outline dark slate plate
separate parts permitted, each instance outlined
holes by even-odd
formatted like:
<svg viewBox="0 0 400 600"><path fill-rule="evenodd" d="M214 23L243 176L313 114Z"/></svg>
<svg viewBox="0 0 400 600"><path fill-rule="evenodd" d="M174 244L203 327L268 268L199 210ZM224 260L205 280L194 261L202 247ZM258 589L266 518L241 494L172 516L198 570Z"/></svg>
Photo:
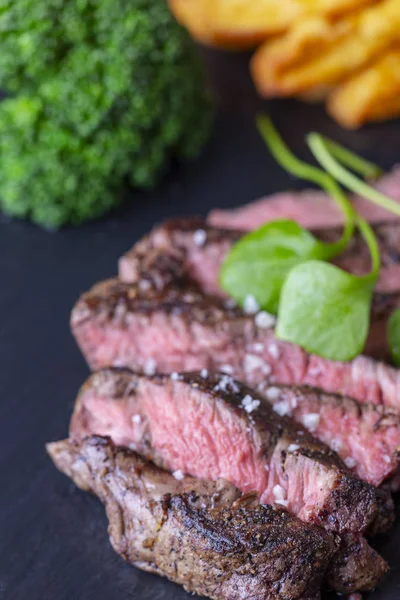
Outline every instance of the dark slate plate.
<svg viewBox="0 0 400 600"><path fill-rule="evenodd" d="M69 333L68 322L70 309L78 295L96 281L114 274L118 257L156 222L170 216L194 213L204 214L212 207L237 205L261 195L298 185L277 167L267 153L254 128L254 112L263 106L253 93L246 71L246 57L230 57L208 53L206 59L218 94L219 112L213 138L200 160L188 166L174 166L156 191L146 194L132 193L129 204L109 217L78 229L67 229L53 235L22 222L8 223L4 217L0 223L0 270L2 278L0 297L0 389L1 393L0 412L0 600L181 600L189 597L182 589L155 576L145 574L127 565L112 550L108 542L105 517L101 505L93 498L79 491L52 466L44 451L44 442L64 437L75 394L88 371ZM307 131L315 129L331 135L387 167L400 158L400 122L371 127L358 132L344 132L329 120L321 108L289 102L270 103L269 108L280 129L295 151L306 157L302 138ZM368 600L398 600L400 596L400 529L398 525L391 534L377 541L377 546L392 566L392 570L381 588L368 596Z"/></svg>

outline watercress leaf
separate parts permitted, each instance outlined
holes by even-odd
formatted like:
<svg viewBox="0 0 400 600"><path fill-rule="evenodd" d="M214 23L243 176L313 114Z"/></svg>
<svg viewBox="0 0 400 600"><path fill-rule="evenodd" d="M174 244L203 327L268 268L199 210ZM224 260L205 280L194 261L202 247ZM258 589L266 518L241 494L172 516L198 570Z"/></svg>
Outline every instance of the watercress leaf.
<svg viewBox="0 0 400 600"><path fill-rule="evenodd" d="M400 308L391 314L388 325L388 339L390 352L394 363L398 366L400 366Z"/></svg>
<svg viewBox="0 0 400 600"><path fill-rule="evenodd" d="M370 278L354 276L331 264L313 260L299 265L291 270L282 288L276 332L278 338L300 345L308 351L329 359L341 361L351 360L363 350L368 332L371 300L375 281Z"/></svg>
<svg viewBox="0 0 400 600"><path fill-rule="evenodd" d="M299 263L312 258L325 260L330 257L330 246L319 241L308 231L304 229L292 220L279 220L265 224L257 230L245 236L237 243L233 247L224 262L220 271L219 280L223 289L238 302L242 304L248 295L254 296L261 308L276 314L282 285L289 271Z"/></svg>

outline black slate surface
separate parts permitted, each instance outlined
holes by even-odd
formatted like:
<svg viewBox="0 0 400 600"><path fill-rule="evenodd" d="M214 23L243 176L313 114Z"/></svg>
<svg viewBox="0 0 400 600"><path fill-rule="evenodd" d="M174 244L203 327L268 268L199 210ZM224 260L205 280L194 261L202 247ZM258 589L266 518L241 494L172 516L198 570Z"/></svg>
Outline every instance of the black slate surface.
<svg viewBox="0 0 400 600"><path fill-rule="evenodd" d="M132 193L127 205L108 217L78 229L66 229L56 234L45 232L26 223L0 221L0 271L1 275L0 312L0 600L183 600L189 597L182 589L157 577L142 573L127 565L112 550L108 541L104 511L96 499L79 491L53 467L44 450L45 441L64 438L76 390L89 372L69 333L68 322L70 309L79 294L96 281L115 274L117 258L156 222L170 216L194 213L204 214L214 206L235 206L264 194L299 185L277 168L265 149L254 128L254 111L263 106L252 92L246 73L246 58L206 53L206 59L218 97L219 110L213 138L203 155L196 163L186 166L173 166L161 185L153 193ZM388 167L400 159L400 122L371 127L358 132L345 132L332 123L320 108L289 102L274 102L268 106L282 132L295 151L306 157L302 139L307 130L316 129L334 137ZM382 587L368 596L368 600L399 600L400 593L400 529L398 525L392 533L377 541L377 546L393 568Z"/></svg>

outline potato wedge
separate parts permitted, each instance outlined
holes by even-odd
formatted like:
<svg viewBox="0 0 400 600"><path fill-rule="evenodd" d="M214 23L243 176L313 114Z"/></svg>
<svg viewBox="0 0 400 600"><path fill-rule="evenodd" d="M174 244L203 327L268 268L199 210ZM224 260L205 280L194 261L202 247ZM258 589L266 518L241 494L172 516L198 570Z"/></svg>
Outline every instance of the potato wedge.
<svg viewBox="0 0 400 600"><path fill-rule="evenodd" d="M338 83L382 53L400 39L400 0L383 0L378 3L336 20L319 16L310 17L301 21L289 32L281 38L266 43L257 50L251 62L251 68L254 81L261 95L268 97L304 95L318 96L331 86Z"/></svg>
<svg viewBox="0 0 400 600"><path fill-rule="evenodd" d="M385 120L400 115L400 45L389 51L364 70L347 80L331 93L327 101L328 112L344 127L356 128L367 122Z"/></svg>

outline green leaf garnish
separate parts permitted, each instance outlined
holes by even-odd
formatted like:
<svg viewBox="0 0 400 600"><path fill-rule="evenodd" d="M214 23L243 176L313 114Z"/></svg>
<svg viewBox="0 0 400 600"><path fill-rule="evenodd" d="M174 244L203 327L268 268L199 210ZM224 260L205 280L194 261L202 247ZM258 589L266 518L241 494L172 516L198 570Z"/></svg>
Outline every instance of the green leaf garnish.
<svg viewBox="0 0 400 600"><path fill-rule="evenodd" d="M300 345L308 351L329 359L343 361L351 360L362 351L369 330L370 310L374 281L357 277L346 272L331 264L318 261L309 261L293 268L290 272L282 289L276 331L277 338Z"/></svg>
<svg viewBox="0 0 400 600"><path fill-rule="evenodd" d="M391 315L388 325L388 339L391 356L395 365L400 367L400 309L396 309Z"/></svg>
<svg viewBox="0 0 400 600"><path fill-rule="evenodd" d="M332 248L330 244L324 244L295 222L290 220L279 220L265 224L255 231L245 236L234 246L224 262L220 272L219 280L222 287L238 302L243 304L246 297L250 294L255 297L259 306L271 313L276 314L278 307L281 289L287 275L294 266L309 259L317 259L326 260L332 256Z"/></svg>

